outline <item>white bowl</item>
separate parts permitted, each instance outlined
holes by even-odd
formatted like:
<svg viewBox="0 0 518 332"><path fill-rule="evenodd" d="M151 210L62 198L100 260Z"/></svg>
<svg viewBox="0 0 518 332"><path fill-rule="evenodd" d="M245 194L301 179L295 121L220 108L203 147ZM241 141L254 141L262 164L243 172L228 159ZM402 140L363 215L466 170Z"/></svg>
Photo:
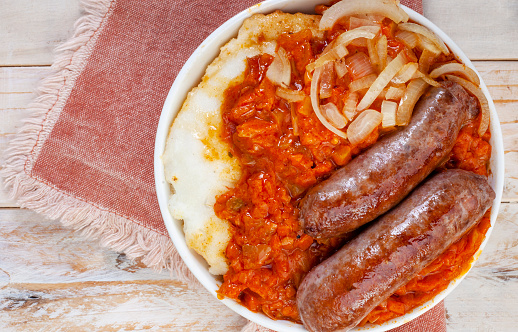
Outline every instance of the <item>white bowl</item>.
<svg viewBox="0 0 518 332"><path fill-rule="evenodd" d="M171 216L168 209L168 201L170 193L170 185L166 182L163 163L161 157L164 151L167 137L173 120L180 109L189 91L199 84L206 68L219 53L220 47L232 38L236 36L239 28L245 19L257 13L265 14L275 11L313 13L315 5L326 2L322 0L268 0L243 11L230 19L213 32L194 52L182 68L171 88L164 104L157 130L154 157L154 166L157 195L163 219L173 242L183 260L194 275L207 290L215 296L215 301L221 301L231 309L242 316L263 326L278 331L306 331L302 325L282 320L275 321L260 313L251 312L245 307L230 299L217 300L216 293L220 283L217 278L208 272L208 266L202 257L193 250L187 247L182 227L182 223ZM502 195L504 174L504 154L502 136L499 122L493 102L482 79L480 86L488 100L491 113L491 134L492 156L490 162L491 173L489 181L496 193L496 197L492 207L491 218L491 225L481 246L475 256L476 261L487 242L496 220ZM438 294L431 300L401 317L395 318L380 325L368 325L354 329L354 331L368 330L374 332L386 331L406 323L424 313L445 298L460 282L468 272L450 283L447 289ZM476 70L470 61L457 45L440 29L421 15L406 7L402 6L412 20L427 27L436 33L449 47L463 63Z"/></svg>

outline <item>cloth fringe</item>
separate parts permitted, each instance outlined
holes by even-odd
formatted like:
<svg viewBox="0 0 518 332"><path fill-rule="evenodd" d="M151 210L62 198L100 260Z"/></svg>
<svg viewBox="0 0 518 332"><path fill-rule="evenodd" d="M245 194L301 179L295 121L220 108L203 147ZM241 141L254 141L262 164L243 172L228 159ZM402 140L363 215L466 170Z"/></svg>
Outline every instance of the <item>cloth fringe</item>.
<svg viewBox="0 0 518 332"><path fill-rule="evenodd" d="M84 237L99 239L101 245L126 254L131 259L141 258L145 265L158 271L166 269L175 274L178 279L190 286L198 286L198 282L181 259L169 237L155 232L121 216L61 191L51 185L30 176L33 165L45 140L50 134L74 86L76 80L84 68L99 36L116 4L116 0L82 0L81 5L85 13L75 24L75 33L71 39L56 49L55 60L51 67L52 73L42 81L37 91L38 97L29 106L33 117L25 120L21 129L12 139L6 152L7 156L5 164L0 173L9 191L10 198L18 202L21 207L33 210L51 219L60 219L63 224L81 232Z"/></svg>

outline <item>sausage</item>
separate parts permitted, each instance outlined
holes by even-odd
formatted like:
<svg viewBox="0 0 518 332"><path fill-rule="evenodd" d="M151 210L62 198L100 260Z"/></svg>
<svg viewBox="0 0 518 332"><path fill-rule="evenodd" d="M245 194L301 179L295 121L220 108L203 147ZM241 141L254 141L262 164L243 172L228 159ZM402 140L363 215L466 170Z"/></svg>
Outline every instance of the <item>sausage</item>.
<svg viewBox="0 0 518 332"><path fill-rule="evenodd" d="M304 278L297 292L297 303L300 316L306 328L310 331L346 331L354 327L374 308L415 276L479 221L494 200L495 194L485 177L463 170L448 170L434 176L419 187L404 201L386 214L376 220L362 232L333 255L311 270Z"/></svg>
<svg viewBox="0 0 518 332"><path fill-rule="evenodd" d="M344 235L383 214L398 203L442 162L447 158L453 147L461 127L478 114L478 106L476 100L472 97L458 84L446 81L442 86L429 89L416 105L411 121L404 129L382 138L370 148L337 171L329 178L309 190L299 205L300 211L299 220L305 232L315 238L326 238Z"/></svg>

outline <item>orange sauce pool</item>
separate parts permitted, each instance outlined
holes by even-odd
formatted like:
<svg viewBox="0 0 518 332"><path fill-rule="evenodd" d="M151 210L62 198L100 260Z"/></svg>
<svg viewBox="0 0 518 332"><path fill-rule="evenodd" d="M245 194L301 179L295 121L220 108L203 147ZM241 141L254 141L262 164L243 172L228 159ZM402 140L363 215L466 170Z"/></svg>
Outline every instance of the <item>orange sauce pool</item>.
<svg viewBox="0 0 518 332"><path fill-rule="evenodd" d="M311 77L304 74L304 68L334 38L346 29L338 23L324 41L314 40L309 30L293 34L284 34L278 40L278 45L286 50L293 61L291 89L305 91L307 96L303 102L290 103L276 96L274 86L264 75L274 57L265 54L249 58L244 81L227 88L223 110L223 138L230 143L232 156L239 159L244 173L236 186L216 198L214 209L217 216L230 222L232 237L226 249L229 267L217 296L232 298L254 312L262 312L272 319L285 319L301 323L295 302L297 289L304 276L313 267L332 254L346 242L348 238L321 240L315 240L303 232L298 221L298 203L308 189L328 177L333 171L349 162L353 157L374 143L383 132L375 130L361 143L355 146L334 134L322 125L312 110L309 94ZM362 323L379 323L400 315L425 302L446 287L450 281L467 269L490 224L487 214L479 224L417 276L369 314ZM467 169L485 175L491 151L488 141L490 133L478 138L477 131L479 118L462 129L449 161L442 167ZM342 109L350 78L346 75L334 81L333 94L327 99ZM392 34L393 26L387 22L382 30L387 37L393 53L402 47ZM442 55L434 65L453 60ZM366 52L361 46L355 46L348 51ZM375 102L371 108L379 110L380 104Z"/></svg>

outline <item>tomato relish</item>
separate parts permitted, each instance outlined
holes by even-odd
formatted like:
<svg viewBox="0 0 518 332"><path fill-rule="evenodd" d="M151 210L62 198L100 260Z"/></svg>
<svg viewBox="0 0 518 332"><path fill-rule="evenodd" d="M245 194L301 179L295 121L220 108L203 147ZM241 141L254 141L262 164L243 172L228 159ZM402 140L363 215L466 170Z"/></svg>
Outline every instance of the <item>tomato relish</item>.
<svg viewBox="0 0 518 332"><path fill-rule="evenodd" d="M230 222L231 239L226 249L229 267L218 293L219 298L227 297L234 299L252 311L262 312L272 319L284 319L300 322L296 304L296 294L299 284L310 269L331 255L351 237L316 240L304 233L298 222L298 203L308 189L330 176L334 170L346 164L356 155L376 142L385 131L376 128L361 143L354 145L324 127L313 111L310 98L311 75L305 71L306 65L314 60L318 54L341 33L347 30L347 24L338 22L322 41L314 38L309 30L279 36L276 44L287 52L292 65L290 89L304 91L305 100L290 103L276 95L276 88L266 77L266 72L274 58L265 53L248 59L244 80L226 89L222 110L224 126L222 136L231 146L231 155L239 160L242 166L242 176L235 186L216 198L214 209L217 216ZM446 287L450 281L467 269L490 224L487 214L479 224L406 285L372 311L362 323L379 323L400 315L425 302ZM466 169L486 175L490 154L489 133L479 138L477 131L479 118L461 130L449 161L442 167ZM341 110L352 78L347 74L340 78L334 76L332 94L322 102L332 102ZM388 56L394 57L405 46L394 37L394 22L384 19L381 31L388 38ZM455 60L453 56L440 55L430 67ZM349 54L357 52L367 53L367 47L360 45L348 45ZM380 102L375 101L370 108L380 110ZM418 58L420 54L408 54Z"/></svg>

